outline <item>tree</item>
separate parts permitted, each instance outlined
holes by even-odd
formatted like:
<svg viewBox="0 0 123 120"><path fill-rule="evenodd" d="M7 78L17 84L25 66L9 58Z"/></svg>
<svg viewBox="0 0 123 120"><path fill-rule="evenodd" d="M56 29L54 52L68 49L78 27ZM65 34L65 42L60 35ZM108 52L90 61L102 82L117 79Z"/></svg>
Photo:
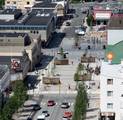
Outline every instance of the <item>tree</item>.
<svg viewBox="0 0 123 120"><path fill-rule="evenodd" d="M27 98L27 90L23 82L24 81L19 80L21 81L16 81L13 86L13 91L14 95L10 98L9 99L4 106L0 114L0 118L3 118L1 119L0 120L11 120L12 115L24 102Z"/></svg>
<svg viewBox="0 0 123 120"><path fill-rule="evenodd" d="M76 99L75 105L74 108L74 112L72 120L84 120L85 119L86 111L88 100L86 91L84 83L80 83L82 84L79 84L78 89L78 93Z"/></svg>
<svg viewBox="0 0 123 120"><path fill-rule="evenodd" d="M83 72L85 67L83 64L79 63L77 70L80 75L81 75L81 72Z"/></svg>
<svg viewBox="0 0 123 120"><path fill-rule="evenodd" d="M88 15L87 18L87 22L88 26L92 27L92 24L94 20L92 15Z"/></svg>
<svg viewBox="0 0 123 120"><path fill-rule="evenodd" d="M6 0L0 0L0 7L2 7L4 5L5 1Z"/></svg>

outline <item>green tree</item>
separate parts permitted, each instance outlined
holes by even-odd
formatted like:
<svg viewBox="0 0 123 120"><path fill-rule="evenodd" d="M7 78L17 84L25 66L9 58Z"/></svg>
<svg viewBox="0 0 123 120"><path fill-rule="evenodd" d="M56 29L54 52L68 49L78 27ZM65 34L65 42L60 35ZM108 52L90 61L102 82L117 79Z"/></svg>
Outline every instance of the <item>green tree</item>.
<svg viewBox="0 0 123 120"><path fill-rule="evenodd" d="M0 0L0 7L2 7L4 5L5 1L6 0Z"/></svg>
<svg viewBox="0 0 123 120"><path fill-rule="evenodd" d="M80 76L84 71L85 67L82 63L79 63L78 66L77 70Z"/></svg>
<svg viewBox="0 0 123 120"><path fill-rule="evenodd" d="M74 112L72 120L84 120L85 119L87 104L88 102L87 95L84 83L80 83L82 84L79 84L78 89L78 94L77 95L75 104L74 108Z"/></svg>
<svg viewBox="0 0 123 120"><path fill-rule="evenodd" d="M13 91L14 95L10 98L9 99L4 106L1 113L0 114L0 120L11 120L12 115L24 102L27 98L28 97L27 94L27 90L23 82L24 81L19 80L21 81L16 81L13 86Z"/></svg>
<svg viewBox="0 0 123 120"><path fill-rule="evenodd" d="M92 27L93 22L94 20L92 15L88 15L87 18L87 22L88 26Z"/></svg>

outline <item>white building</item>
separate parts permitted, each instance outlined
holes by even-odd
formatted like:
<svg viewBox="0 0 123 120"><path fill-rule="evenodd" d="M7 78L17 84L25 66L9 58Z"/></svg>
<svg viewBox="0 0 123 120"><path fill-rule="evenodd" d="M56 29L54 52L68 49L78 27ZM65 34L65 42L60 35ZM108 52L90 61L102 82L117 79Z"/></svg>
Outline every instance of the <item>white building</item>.
<svg viewBox="0 0 123 120"><path fill-rule="evenodd" d="M117 18L116 20L116 18L112 20L111 21L109 25L108 36L108 44L106 50L105 60L103 61L102 62L101 68L100 83L100 104L101 116L101 120L123 120L123 36L122 38L123 30L123 19ZM116 25L116 29L115 31L115 27Z"/></svg>
<svg viewBox="0 0 123 120"><path fill-rule="evenodd" d="M110 23L108 27L108 31L106 32L108 32L107 37L108 41L108 45L112 45L117 43L123 40L123 16L119 17L115 16L117 17L113 17L110 21Z"/></svg>
<svg viewBox="0 0 123 120"><path fill-rule="evenodd" d="M101 119L102 120L108 120L106 119L106 118L110 117L110 119L107 119L110 120L123 120L123 65L120 64L116 65L111 65L106 62L102 62L101 72L101 76L100 81L101 79L100 86L101 86L100 88L101 96L100 94L101 102L100 100L101 116L102 116Z"/></svg>

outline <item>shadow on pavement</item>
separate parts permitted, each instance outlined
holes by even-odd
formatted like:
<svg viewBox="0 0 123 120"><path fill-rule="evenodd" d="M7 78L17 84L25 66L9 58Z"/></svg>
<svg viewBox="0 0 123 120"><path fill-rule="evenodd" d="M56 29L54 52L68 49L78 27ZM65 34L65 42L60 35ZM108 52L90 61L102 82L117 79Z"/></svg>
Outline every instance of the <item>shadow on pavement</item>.
<svg viewBox="0 0 123 120"><path fill-rule="evenodd" d="M91 119L97 117L97 115L93 115L86 117L86 119Z"/></svg>
<svg viewBox="0 0 123 120"><path fill-rule="evenodd" d="M98 108L89 108L85 111L90 112L100 109Z"/></svg>
<svg viewBox="0 0 123 120"><path fill-rule="evenodd" d="M35 66L35 70L38 70L46 68L49 63L53 60L53 56L47 55L43 55L41 60L40 63Z"/></svg>
<svg viewBox="0 0 123 120"><path fill-rule="evenodd" d="M40 82L37 80L37 76L35 75L27 75L27 76L24 80L25 84L27 87L27 88L31 90L36 88L36 85Z"/></svg>
<svg viewBox="0 0 123 120"><path fill-rule="evenodd" d="M59 46L61 43L66 34L64 33L58 32L60 33L55 33L49 43L46 48L55 48L59 47Z"/></svg>

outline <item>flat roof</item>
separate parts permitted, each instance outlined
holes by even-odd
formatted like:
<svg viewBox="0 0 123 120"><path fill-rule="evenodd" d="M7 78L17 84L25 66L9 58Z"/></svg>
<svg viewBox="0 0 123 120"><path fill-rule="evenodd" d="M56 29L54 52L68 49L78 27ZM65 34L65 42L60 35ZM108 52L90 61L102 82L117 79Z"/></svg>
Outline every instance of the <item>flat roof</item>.
<svg viewBox="0 0 123 120"><path fill-rule="evenodd" d="M0 37L20 37L18 36L24 37L24 36L29 34L25 33L18 33L14 32L16 33L0 33Z"/></svg>
<svg viewBox="0 0 123 120"><path fill-rule="evenodd" d="M46 2L41 2L43 3L38 3L33 6L33 7L37 7L48 8L55 8L57 4L58 3Z"/></svg>
<svg viewBox="0 0 123 120"><path fill-rule="evenodd" d="M19 9L6 9L2 11L1 10L0 14L14 14L15 15L21 13L21 10Z"/></svg>
<svg viewBox="0 0 123 120"><path fill-rule="evenodd" d="M23 51L26 50L31 50L35 45L35 43L34 42L30 42L32 43L28 46L0 46L0 57L2 52L2 54L5 53L4 57L5 56L7 55L5 54L9 54L9 56L11 56L15 53L17 53L17 56L21 56L19 55L22 54ZM12 53L13 53L13 54L12 55Z"/></svg>
<svg viewBox="0 0 123 120"><path fill-rule="evenodd" d="M17 20L16 19L14 20L8 20L10 21L4 20L0 20L0 26L3 27L7 27L12 26L10 27L14 26L12 27L17 26L24 26L22 27L26 26L29 26L29 28L31 24L34 28L35 26L32 25L37 25L38 27L43 26L47 26L48 23L54 15L51 11L51 13L48 12L48 10L32 10L30 13L25 16L20 16L22 17Z"/></svg>
<svg viewBox="0 0 123 120"><path fill-rule="evenodd" d="M123 29L123 16L119 16L117 17L111 17L110 21L109 22L108 29Z"/></svg>

